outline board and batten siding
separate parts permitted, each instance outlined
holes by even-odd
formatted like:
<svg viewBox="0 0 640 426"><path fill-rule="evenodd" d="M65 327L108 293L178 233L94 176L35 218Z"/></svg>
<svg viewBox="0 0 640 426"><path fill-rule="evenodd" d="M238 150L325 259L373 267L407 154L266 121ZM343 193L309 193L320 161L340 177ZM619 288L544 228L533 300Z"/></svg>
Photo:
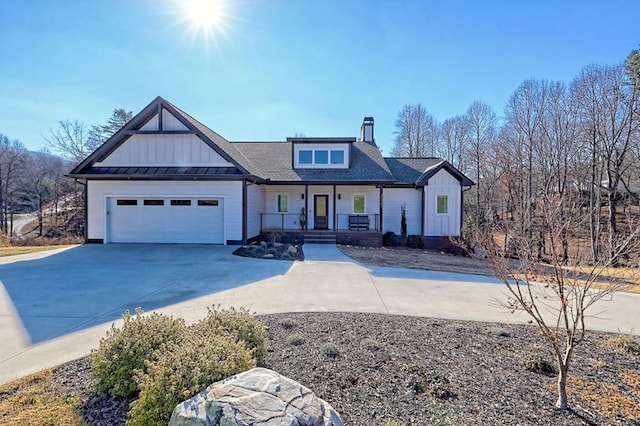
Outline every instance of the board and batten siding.
<svg viewBox="0 0 640 426"><path fill-rule="evenodd" d="M421 235L421 220L422 207L421 209L422 197L421 188L416 189L412 188L385 188L383 191L383 223L382 232L392 231L397 234L401 234L401 206L405 204L406 212L407 235Z"/></svg>
<svg viewBox="0 0 640 426"><path fill-rule="evenodd" d="M87 236L89 240L105 240L106 223L107 199L111 197L121 197L142 198L149 197L202 198L224 198L225 240L230 241L240 241L242 237L242 181L200 181L196 182L182 181L102 181L88 180L87 185L88 211Z"/></svg>
<svg viewBox="0 0 640 426"><path fill-rule="evenodd" d="M372 186L363 186L336 186L336 193L341 195L336 197L337 228L340 230L349 230L349 220L348 216L354 214L354 204L353 195L365 195L365 214L369 216L371 230L375 229L376 215L379 215L380 209L380 195L379 188Z"/></svg>
<svg viewBox="0 0 640 426"><path fill-rule="evenodd" d="M251 238L259 235L261 230L261 215L265 210L265 187L262 185L250 184L247 188L247 238Z"/></svg>
<svg viewBox="0 0 640 426"><path fill-rule="evenodd" d="M444 169L442 169L429 179L429 183L425 188L425 236L459 236L461 229L461 189L460 182ZM437 195L446 195L448 198L448 212L445 214L437 214Z"/></svg>
<svg viewBox="0 0 640 426"><path fill-rule="evenodd" d="M232 167L233 165L227 161L194 134L158 134L144 135L138 134L131 137L101 162L95 164L96 167Z"/></svg>

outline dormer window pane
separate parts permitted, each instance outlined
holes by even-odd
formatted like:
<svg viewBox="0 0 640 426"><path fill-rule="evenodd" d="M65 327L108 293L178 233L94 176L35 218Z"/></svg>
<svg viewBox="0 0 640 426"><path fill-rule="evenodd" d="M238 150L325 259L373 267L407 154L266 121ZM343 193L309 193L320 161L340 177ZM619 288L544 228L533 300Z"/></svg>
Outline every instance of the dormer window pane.
<svg viewBox="0 0 640 426"><path fill-rule="evenodd" d="M302 164L312 164L312 151L310 150L300 150L299 153L299 163Z"/></svg>
<svg viewBox="0 0 640 426"><path fill-rule="evenodd" d="M328 164L328 151L324 150L316 150L315 153L315 164Z"/></svg>
<svg viewBox="0 0 640 426"><path fill-rule="evenodd" d="M330 152L330 156L331 164L344 164L344 151L340 150L339 151L333 150Z"/></svg>

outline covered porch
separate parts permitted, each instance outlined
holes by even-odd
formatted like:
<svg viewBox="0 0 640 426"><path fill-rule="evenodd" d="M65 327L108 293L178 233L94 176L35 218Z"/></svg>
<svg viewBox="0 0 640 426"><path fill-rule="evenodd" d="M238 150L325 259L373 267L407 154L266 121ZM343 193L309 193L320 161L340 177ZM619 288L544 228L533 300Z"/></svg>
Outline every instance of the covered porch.
<svg viewBox="0 0 640 426"><path fill-rule="evenodd" d="M265 191L265 211L260 213L260 233L274 232L305 237L305 241L326 239L332 242L358 243L372 245L381 245L383 216L382 207L382 187L373 185L317 185L305 184L303 185L269 185Z"/></svg>

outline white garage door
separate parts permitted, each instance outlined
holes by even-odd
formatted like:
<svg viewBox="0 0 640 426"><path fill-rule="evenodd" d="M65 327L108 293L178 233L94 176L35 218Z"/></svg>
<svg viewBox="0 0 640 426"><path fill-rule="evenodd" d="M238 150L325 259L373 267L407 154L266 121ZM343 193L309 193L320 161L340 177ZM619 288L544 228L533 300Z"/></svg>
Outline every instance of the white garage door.
<svg viewBox="0 0 640 426"><path fill-rule="evenodd" d="M222 198L197 198L153 197L138 198L126 197L112 197L107 199L107 243L195 243L224 244L224 207Z"/></svg>

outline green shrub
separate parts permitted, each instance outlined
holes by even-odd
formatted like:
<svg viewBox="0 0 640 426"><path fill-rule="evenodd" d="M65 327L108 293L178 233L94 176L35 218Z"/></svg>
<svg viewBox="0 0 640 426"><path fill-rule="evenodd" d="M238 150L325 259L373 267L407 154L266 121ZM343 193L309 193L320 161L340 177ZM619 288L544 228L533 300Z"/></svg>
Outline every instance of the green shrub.
<svg viewBox="0 0 640 426"><path fill-rule="evenodd" d="M382 238L382 242L384 246L393 246L397 237L399 237L392 231L388 231L384 233Z"/></svg>
<svg viewBox="0 0 640 426"><path fill-rule="evenodd" d="M545 359L542 356L530 354L523 360L523 364L526 369L532 372L539 373L547 375L554 375L558 373L557 369L555 364Z"/></svg>
<svg viewBox="0 0 640 426"><path fill-rule="evenodd" d="M155 313L148 315L142 315L142 308L137 308L135 317L127 310L122 317L124 321L122 328L118 328L113 324L106 337L102 338L98 349L92 351L90 355L91 368L97 380L96 389L98 393L122 397L130 396L139 390L134 378L136 370L146 371L144 361L150 357L153 352L166 342L180 342L185 335L186 327L184 321Z"/></svg>
<svg viewBox="0 0 640 426"><path fill-rule="evenodd" d="M280 320L280 325L283 329L288 330L290 330L299 326L300 326L300 324L297 320L290 318L284 318L281 322Z"/></svg>
<svg viewBox="0 0 640 426"><path fill-rule="evenodd" d="M421 235L409 235L406 240L406 243L407 247L413 248L424 249L424 241Z"/></svg>
<svg viewBox="0 0 640 426"><path fill-rule="evenodd" d="M501 337L511 337L511 335L508 331L503 328L499 327L491 327L489 331L490 334L495 335Z"/></svg>
<svg viewBox="0 0 640 426"><path fill-rule="evenodd" d="M327 357L334 358L338 356L338 350L337 346L333 343L327 343L321 346L321 353L325 356Z"/></svg>
<svg viewBox="0 0 640 426"><path fill-rule="evenodd" d="M298 334L294 334L287 337L287 342L289 345L296 346L303 345L304 341L303 337Z"/></svg>
<svg viewBox="0 0 640 426"><path fill-rule="evenodd" d="M371 351L376 351L380 349L380 345L379 344L376 340L369 338L365 338L360 341L360 346L364 349Z"/></svg>
<svg viewBox="0 0 640 426"><path fill-rule="evenodd" d="M242 341L251 352L256 361L257 365L262 365L266 354L266 342L264 326L257 320L245 309L222 309L219 307L208 308L208 315L202 320L191 326L194 331L212 340L221 335L225 335L229 334L235 337L236 341Z"/></svg>
<svg viewBox="0 0 640 426"><path fill-rule="evenodd" d="M181 343L170 342L162 346L154 355L153 359L146 362L146 372L138 371L137 378L140 389L139 398L131 403L128 424L133 426L166 425L177 404L193 396L215 382L255 367L255 361L250 350L232 334L220 334L212 339L208 335L195 332L186 337Z"/></svg>

